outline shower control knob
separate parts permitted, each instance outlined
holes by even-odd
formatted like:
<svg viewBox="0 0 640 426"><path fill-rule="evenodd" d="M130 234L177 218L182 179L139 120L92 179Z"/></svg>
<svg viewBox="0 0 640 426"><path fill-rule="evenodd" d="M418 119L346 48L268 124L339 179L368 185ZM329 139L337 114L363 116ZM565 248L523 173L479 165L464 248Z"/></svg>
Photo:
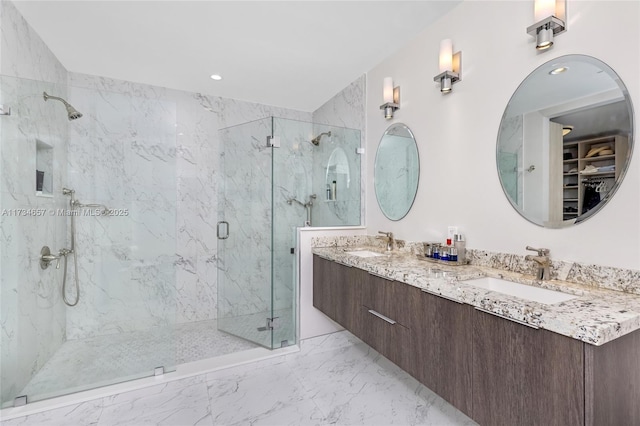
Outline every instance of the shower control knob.
<svg viewBox="0 0 640 426"><path fill-rule="evenodd" d="M66 256L67 253L63 252L67 249L60 250L59 255L55 255L51 254L50 248L47 246L43 246L41 250L40 257L40 265L41 269L47 269L54 260L56 261L56 269L59 269L60 265L60 259L62 256Z"/></svg>

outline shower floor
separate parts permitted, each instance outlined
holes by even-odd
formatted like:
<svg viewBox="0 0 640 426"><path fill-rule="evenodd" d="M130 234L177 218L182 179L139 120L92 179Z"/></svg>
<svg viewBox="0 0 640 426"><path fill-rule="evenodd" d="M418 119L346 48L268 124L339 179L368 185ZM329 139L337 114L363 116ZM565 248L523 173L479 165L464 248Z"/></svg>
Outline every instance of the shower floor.
<svg viewBox="0 0 640 426"><path fill-rule="evenodd" d="M210 320L193 323L177 324L173 327L168 328L101 336L64 342L58 350L23 389L20 395L27 395L31 401L93 388L121 381L146 376L156 367L161 366L169 367L194 361L202 360L256 348L256 344L217 329L217 320ZM249 316L235 321L241 332L241 328L255 328L256 318Z"/></svg>

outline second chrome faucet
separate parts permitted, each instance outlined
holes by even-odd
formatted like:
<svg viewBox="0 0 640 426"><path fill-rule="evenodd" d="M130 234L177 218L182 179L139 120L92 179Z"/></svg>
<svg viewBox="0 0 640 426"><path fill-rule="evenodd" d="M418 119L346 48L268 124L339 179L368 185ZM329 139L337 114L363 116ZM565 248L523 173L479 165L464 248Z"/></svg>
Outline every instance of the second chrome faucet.
<svg viewBox="0 0 640 426"><path fill-rule="evenodd" d="M538 265L537 269L536 278L540 280L547 280L551 279L550 274L550 264L549 249L543 248L534 248L530 246L526 246L526 250L533 251L537 251L537 256L529 255L525 256L525 260L530 261L534 261Z"/></svg>
<svg viewBox="0 0 640 426"><path fill-rule="evenodd" d="M389 251L393 251L395 248L395 241L394 236L392 232L379 231L378 233L383 235L378 236L378 238L382 238L387 240L387 245L386 250Z"/></svg>

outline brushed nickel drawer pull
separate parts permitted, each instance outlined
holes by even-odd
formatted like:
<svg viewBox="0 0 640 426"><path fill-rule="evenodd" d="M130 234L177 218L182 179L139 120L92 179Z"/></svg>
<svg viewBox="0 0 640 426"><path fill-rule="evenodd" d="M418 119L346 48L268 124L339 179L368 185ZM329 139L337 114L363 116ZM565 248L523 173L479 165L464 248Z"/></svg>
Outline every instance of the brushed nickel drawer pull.
<svg viewBox="0 0 640 426"><path fill-rule="evenodd" d="M528 323L499 314L477 307L473 307L477 310L497 317L523 325L537 330L539 327Z"/></svg>
<svg viewBox="0 0 640 426"><path fill-rule="evenodd" d="M369 308L368 312L381 319L387 322L392 325L396 324L396 321L393 320L381 314L374 310L370 309Z"/></svg>
<svg viewBox="0 0 640 426"><path fill-rule="evenodd" d="M460 304L464 304L465 303L461 301L451 297L439 294L423 288L422 291L426 293L452 301Z"/></svg>
<svg viewBox="0 0 640 426"><path fill-rule="evenodd" d="M368 272L369 274L379 278L381 278L388 281L396 281L392 278L389 278L378 274L373 272Z"/></svg>

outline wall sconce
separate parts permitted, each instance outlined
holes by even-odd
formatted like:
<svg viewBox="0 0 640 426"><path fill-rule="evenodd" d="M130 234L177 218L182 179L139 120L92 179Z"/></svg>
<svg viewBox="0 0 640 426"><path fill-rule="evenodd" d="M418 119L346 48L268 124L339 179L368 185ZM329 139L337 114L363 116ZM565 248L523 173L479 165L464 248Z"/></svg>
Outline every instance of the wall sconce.
<svg viewBox="0 0 640 426"><path fill-rule="evenodd" d="M534 0L534 14L536 23L527 28L527 33L536 38L536 50L545 50L551 47L554 42L554 36L566 31L566 0Z"/></svg>
<svg viewBox="0 0 640 426"><path fill-rule="evenodd" d="M380 106L380 110L384 110L384 115L386 120L393 118L394 111L400 108L400 86L393 87L393 82L391 77L385 77L383 83L383 100L384 104Z"/></svg>
<svg viewBox="0 0 640 426"><path fill-rule="evenodd" d="M452 89L452 84L461 81L461 52L453 53L452 39L446 39L441 41L440 45L439 62L439 66L440 74L434 77L434 81L440 83L440 91L444 94L450 93Z"/></svg>

